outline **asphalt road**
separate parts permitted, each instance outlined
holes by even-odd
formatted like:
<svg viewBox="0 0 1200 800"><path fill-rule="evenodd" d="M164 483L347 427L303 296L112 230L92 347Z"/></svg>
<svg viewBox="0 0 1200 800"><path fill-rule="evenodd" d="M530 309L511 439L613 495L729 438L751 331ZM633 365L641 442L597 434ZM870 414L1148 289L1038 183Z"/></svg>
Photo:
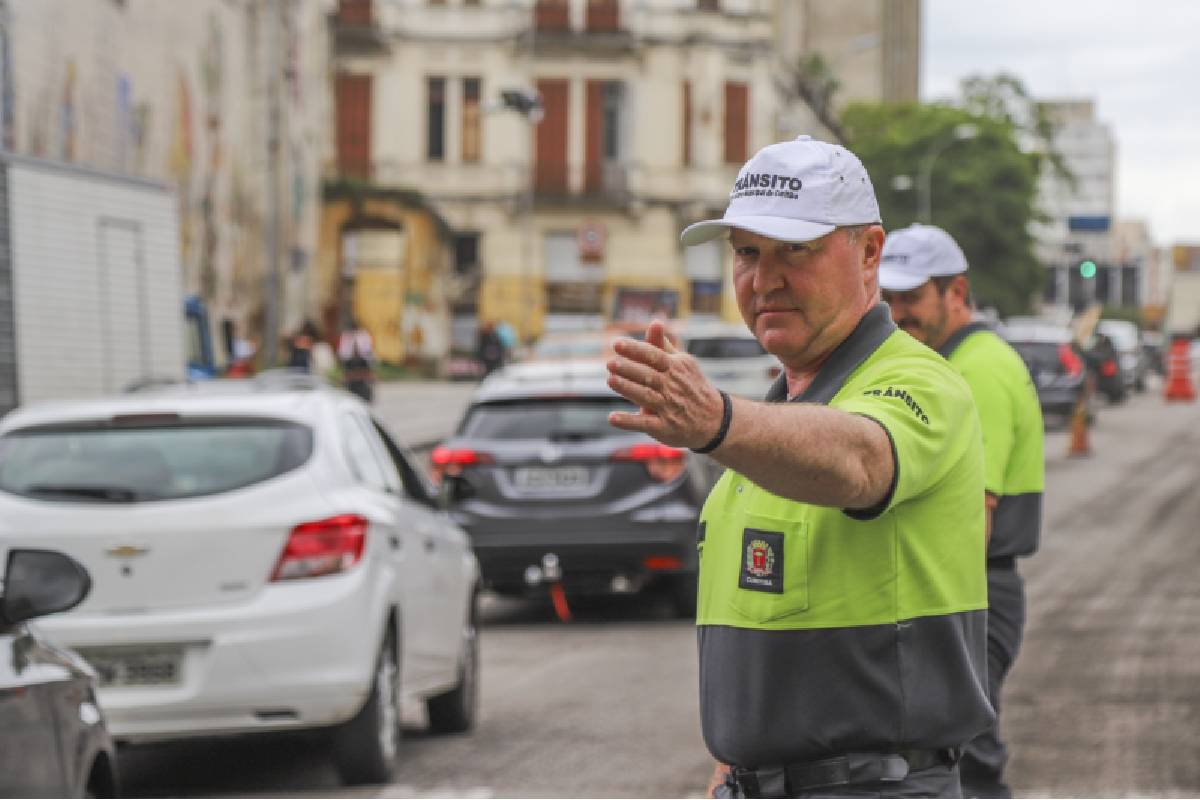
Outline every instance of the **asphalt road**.
<svg viewBox="0 0 1200 800"><path fill-rule="evenodd" d="M1167 406L1158 395L1142 395L1122 407L1104 408L1090 437L1094 455L1085 459L1066 459L1068 433L1052 433L1047 438L1048 493L1043 551L1023 566L1029 589L1030 617L1024 648L1008 684L1003 720L1013 750L1009 779L1019 796L1200 796L1200 540L1200 405ZM482 637L482 718L473 735L440 739L424 733L421 708L408 709L402 760L392 786L340 790L317 736L224 739L125 750L121 762L127 793L137 796L261 795L266 796L699 796L711 765L698 733L694 630L671 618L665 598L619 598L578 608L578 622L561 626L543 604L488 600Z"/></svg>

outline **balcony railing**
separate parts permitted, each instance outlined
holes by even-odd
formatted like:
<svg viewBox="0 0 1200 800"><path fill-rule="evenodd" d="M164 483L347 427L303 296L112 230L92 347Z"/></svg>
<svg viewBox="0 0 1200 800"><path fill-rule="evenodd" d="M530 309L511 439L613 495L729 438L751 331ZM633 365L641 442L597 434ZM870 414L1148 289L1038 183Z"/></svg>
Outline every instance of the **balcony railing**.
<svg viewBox="0 0 1200 800"><path fill-rule="evenodd" d="M619 0L588 0L580 29L578 19L573 26L567 0L539 0L533 7L532 29L534 50L556 54L562 52L577 52L582 49L595 53L627 52L635 47L635 38L621 17Z"/></svg>

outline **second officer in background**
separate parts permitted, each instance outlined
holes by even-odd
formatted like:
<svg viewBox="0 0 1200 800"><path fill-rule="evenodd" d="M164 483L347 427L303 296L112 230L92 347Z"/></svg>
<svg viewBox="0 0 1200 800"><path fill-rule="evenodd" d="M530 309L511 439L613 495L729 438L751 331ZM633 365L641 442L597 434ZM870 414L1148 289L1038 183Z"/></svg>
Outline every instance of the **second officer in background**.
<svg viewBox="0 0 1200 800"><path fill-rule="evenodd" d="M956 242L944 231L933 226L915 225L889 234L884 245L879 276L880 287L898 326L948 359L967 382L978 409L984 440L985 484L988 525L988 696L999 713L1001 686L1018 653L1025 621L1025 591L1015 560L1036 552L1040 536L1044 474L1043 425L1039 403L1030 374L1019 355L983 323L973 321L966 259ZM963 791L967 797L1012 797L1003 774L1008 755L997 724L967 744L960 763Z"/></svg>

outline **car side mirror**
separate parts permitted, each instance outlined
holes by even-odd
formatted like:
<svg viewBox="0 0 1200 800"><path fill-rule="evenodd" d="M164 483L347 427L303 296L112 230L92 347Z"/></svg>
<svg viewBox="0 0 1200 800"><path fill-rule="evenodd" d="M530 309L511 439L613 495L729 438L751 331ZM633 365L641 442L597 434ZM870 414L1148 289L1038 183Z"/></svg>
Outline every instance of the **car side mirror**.
<svg viewBox="0 0 1200 800"><path fill-rule="evenodd" d="M85 568L69 556L55 551L30 549L16 549L9 551L4 580L4 592L0 600L0 617L9 624L16 624L34 618L71 609L83 601L90 592L92 582Z"/></svg>

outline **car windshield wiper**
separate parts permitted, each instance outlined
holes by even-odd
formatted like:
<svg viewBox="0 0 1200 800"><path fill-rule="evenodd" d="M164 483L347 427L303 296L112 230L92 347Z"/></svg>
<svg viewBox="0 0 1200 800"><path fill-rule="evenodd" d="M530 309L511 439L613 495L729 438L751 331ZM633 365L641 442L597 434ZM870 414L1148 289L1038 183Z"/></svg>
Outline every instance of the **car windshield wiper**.
<svg viewBox="0 0 1200 800"><path fill-rule="evenodd" d="M547 437L550 441L560 442L561 441L576 442L598 438L603 434L595 431L567 430L557 430L548 432Z"/></svg>
<svg viewBox="0 0 1200 800"><path fill-rule="evenodd" d="M25 493L33 495L54 495L86 499L92 499L110 502L132 502L137 500L142 496L136 490L127 487L106 485L61 484L35 484L26 488Z"/></svg>

